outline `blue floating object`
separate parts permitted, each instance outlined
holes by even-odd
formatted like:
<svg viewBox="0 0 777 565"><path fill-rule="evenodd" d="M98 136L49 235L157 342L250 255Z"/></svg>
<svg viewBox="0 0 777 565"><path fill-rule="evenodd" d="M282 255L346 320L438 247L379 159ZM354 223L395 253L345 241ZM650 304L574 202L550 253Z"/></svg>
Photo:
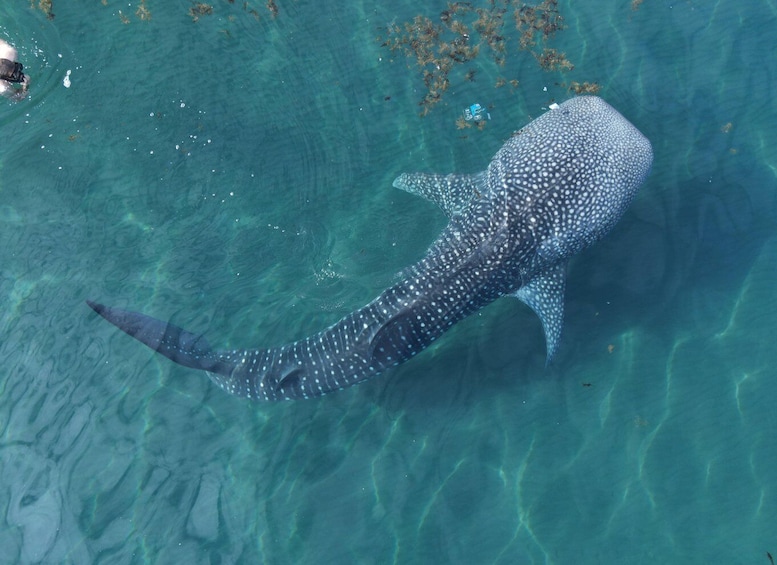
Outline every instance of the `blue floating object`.
<svg viewBox="0 0 777 565"><path fill-rule="evenodd" d="M471 105L464 110L464 116L465 120L479 122L488 119L490 120L490 115L480 104L476 103Z"/></svg>

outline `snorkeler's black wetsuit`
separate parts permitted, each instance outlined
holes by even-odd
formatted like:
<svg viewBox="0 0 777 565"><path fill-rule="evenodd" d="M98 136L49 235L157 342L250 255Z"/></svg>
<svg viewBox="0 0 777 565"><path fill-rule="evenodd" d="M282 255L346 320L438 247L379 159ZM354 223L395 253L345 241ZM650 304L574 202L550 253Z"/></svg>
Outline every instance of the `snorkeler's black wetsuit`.
<svg viewBox="0 0 777 565"><path fill-rule="evenodd" d="M24 82L25 78L23 71L23 65L20 63L8 60L9 59L0 58L0 80L5 80L12 83L20 83Z"/></svg>

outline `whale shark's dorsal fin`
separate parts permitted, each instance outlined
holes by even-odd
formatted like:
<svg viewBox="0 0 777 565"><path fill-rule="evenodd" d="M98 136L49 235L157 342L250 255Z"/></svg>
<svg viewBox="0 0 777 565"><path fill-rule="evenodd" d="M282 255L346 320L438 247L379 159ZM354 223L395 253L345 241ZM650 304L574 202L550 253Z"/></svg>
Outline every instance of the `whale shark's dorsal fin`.
<svg viewBox="0 0 777 565"><path fill-rule="evenodd" d="M486 172L481 172L473 175L453 174L446 175L419 173L403 173L393 181L393 186L413 194L418 195L438 205L448 217L458 214L466 209L473 197L479 197L486 192Z"/></svg>
<svg viewBox="0 0 777 565"><path fill-rule="evenodd" d="M546 363L551 361L558 347L563 321L563 313L566 263L561 263L538 275L518 290L512 294L531 308L538 316L542 323L546 339L546 348L547 352Z"/></svg>

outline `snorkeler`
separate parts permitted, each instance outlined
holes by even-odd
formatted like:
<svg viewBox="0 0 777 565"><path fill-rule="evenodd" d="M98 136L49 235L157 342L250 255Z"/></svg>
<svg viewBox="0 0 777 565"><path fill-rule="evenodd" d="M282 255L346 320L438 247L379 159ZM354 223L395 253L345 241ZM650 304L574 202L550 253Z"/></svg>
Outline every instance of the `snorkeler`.
<svg viewBox="0 0 777 565"><path fill-rule="evenodd" d="M21 100L27 95L30 79L23 72L23 65L17 61L18 55L17 51L9 44L0 38L0 94L8 98L15 100ZM20 84L22 88L16 88L14 84Z"/></svg>

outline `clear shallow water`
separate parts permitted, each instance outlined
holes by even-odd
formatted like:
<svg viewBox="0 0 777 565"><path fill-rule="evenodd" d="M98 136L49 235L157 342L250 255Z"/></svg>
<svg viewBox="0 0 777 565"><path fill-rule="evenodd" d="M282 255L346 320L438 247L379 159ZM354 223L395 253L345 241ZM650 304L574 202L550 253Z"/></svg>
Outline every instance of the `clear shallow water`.
<svg viewBox="0 0 777 565"><path fill-rule="evenodd" d="M0 6L0 35L16 45L34 82L30 100L0 105L0 297L0 353L5 369L0 387L0 563L63 563L338 563L768 563L766 552L777 553L776 351L770 339L777 321L775 212L777 116L771 34L777 15L774 1L746 8L739 3L644 2L638 11L560 6L569 26L553 42L577 65L571 74L543 73L527 55L512 53L503 74L522 82L516 90L491 86L499 70L480 60L475 83L456 83L427 117L417 116L424 86L416 71L378 46L379 26L408 19L419 10L365 4L330 10L309 1L283 4L275 21L258 4L259 22L238 5L214 4L214 15L191 22L187 3L149 3L152 21L137 20L134 6L120 6L131 22L122 25L117 5L81 2L55 4L53 21L21 0ZM651 138L656 153L653 175L613 234L569 266L566 327L558 358L546 369L539 321L517 301L501 300L458 326L426 354L370 383L314 401L259 406L222 394L203 376L159 358L95 317L82 301L92 298L166 317L225 346L274 345L314 332L374 297L403 268L419 258L446 221L434 207L390 187L397 173L413 170L473 172L482 169L506 137L566 90L556 82L598 80L603 96ZM492 121L483 132L454 129L461 108L475 100L492 105Z"/></svg>

